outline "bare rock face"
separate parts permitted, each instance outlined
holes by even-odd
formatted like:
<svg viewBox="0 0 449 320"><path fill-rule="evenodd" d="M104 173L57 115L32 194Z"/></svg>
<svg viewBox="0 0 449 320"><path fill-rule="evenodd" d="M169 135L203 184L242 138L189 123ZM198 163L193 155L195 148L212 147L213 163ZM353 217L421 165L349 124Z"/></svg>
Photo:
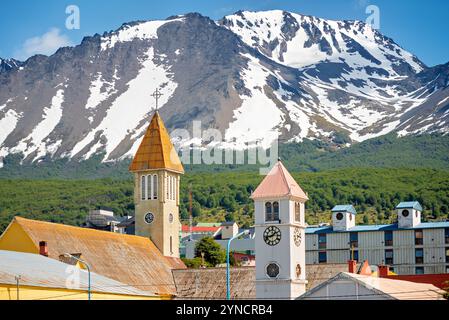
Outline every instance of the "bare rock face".
<svg viewBox="0 0 449 320"><path fill-rule="evenodd" d="M65 157L83 160L101 152L105 161L121 159L134 154L156 104L151 95L158 86L163 94L159 102L159 109L169 130L180 129L192 130L192 121L201 121L203 129L214 128L220 130L223 138L221 146L242 148L246 143L258 142L264 147L279 138L283 141L298 141L309 138L331 141L342 134L350 141L355 142L393 132L403 135L427 132L449 132L449 64L429 68L390 39L363 23L355 21L330 21L283 11L250 12L242 11L215 21L196 13L170 17L163 21L139 21L125 24L115 31L85 38L78 46L60 49L51 57L36 55L24 62L0 59L0 158L12 153L21 153L26 162Z"/></svg>

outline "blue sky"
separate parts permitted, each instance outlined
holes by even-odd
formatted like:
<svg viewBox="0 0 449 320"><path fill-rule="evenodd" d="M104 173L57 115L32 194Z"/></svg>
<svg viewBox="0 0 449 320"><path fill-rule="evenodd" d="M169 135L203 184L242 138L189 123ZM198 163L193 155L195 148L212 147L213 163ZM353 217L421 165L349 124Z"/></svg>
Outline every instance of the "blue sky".
<svg viewBox="0 0 449 320"><path fill-rule="evenodd" d="M164 19L168 16L190 12L199 12L214 19L218 19L239 10L262 10L279 9L331 19L367 20L365 9L369 4L377 5L380 10L380 31L393 39L400 45L417 56L429 66L449 62L449 35L448 31L449 11L449 1L437 0L393 0L286 0L282 1L266 0L166 0L159 1L129 0L43 0L39 1L23 0L2 2L0 25L0 57L13 57L24 59L35 53L52 53L56 47L71 44L78 44L84 36L117 29L122 23L137 20ZM65 12L67 5L77 5L80 10L80 30L69 30L64 26L67 16Z"/></svg>

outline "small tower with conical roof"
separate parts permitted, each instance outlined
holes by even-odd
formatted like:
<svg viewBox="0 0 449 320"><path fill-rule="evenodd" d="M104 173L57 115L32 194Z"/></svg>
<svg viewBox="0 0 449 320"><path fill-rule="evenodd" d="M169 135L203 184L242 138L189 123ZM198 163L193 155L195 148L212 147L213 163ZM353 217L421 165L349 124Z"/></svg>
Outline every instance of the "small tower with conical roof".
<svg viewBox="0 0 449 320"><path fill-rule="evenodd" d="M255 227L256 271L256 298L261 299L295 299L304 293L306 288L305 241L305 203L308 197L279 160L251 196L255 204Z"/></svg>
<svg viewBox="0 0 449 320"><path fill-rule="evenodd" d="M148 237L152 240L165 257L179 257L179 233L180 229L179 210L179 195L180 175L184 173L184 169L163 122L157 110L156 111L128 170L134 173L135 231L136 235Z"/></svg>

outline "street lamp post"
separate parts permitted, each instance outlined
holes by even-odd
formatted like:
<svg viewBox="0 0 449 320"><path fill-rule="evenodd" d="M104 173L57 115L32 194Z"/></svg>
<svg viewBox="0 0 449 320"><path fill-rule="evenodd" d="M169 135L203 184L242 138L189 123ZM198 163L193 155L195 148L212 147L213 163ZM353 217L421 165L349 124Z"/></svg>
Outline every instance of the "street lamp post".
<svg viewBox="0 0 449 320"><path fill-rule="evenodd" d="M249 234L249 230L246 230L240 233L228 240L227 244L226 257L226 267L227 265L226 272L226 286L227 290L226 294L227 300L230 300L230 254L230 245L233 240L243 235Z"/></svg>
<svg viewBox="0 0 449 320"><path fill-rule="evenodd" d="M91 300L91 273L89 264L83 260L76 257L68 253L63 254L65 257L72 258L81 263L87 268L88 274L88 300Z"/></svg>

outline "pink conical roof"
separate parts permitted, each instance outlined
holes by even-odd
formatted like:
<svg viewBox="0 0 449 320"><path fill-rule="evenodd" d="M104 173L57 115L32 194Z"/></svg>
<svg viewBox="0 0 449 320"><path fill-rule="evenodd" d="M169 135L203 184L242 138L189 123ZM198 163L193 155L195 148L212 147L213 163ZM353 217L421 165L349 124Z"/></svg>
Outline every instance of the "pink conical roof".
<svg viewBox="0 0 449 320"><path fill-rule="evenodd" d="M251 196L252 199L267 198L275 198L291 196L300 198L308 201L308 197L290 174L284 166L281 161L278 161L256 189Z"/></svg>

